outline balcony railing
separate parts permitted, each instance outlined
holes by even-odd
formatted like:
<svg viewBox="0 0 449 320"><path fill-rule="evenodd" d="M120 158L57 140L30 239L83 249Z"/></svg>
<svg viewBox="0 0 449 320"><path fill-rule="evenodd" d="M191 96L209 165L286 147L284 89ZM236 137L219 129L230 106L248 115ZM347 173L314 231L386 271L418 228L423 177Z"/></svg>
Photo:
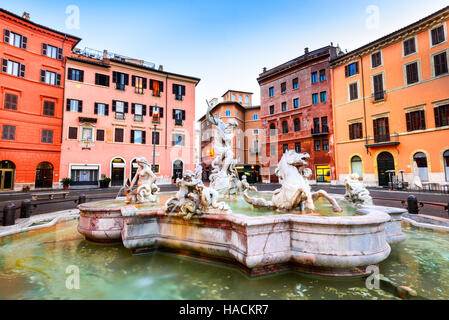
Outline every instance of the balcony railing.
<svg viewBox="0 0 449 320"><path fill-rule="evenodd" d="M373 95L373 102L377 102L386 100L386 95L387 97L386 91L381 91L379 92L375 92Z"/></svg>
<svg viewBox="0 0 449 320"><path fill-rule="evenodd" d="M370 144L369 142L365 145L367 148L371 147L375 147L391 145L398 145L400 144L399 140L399 136L395 131L393 134L389 135L384 134L380 135L375 135L374 138L374 142Z"/></svg>
<svg viewBox="0 0 449 320"><path fill-rule="evenodd" d="M382 134L384 135L375 135L374 138L374 142L377 143L386 142L390 141L390 135Z"/></svg>
<svg viewBox="0 0 449 320"><path fill-rule="evenodd" d="M312 136L322 135L326 135L329 134L329 130L328 126L325 125L320 128L321 127L317 127L311 128L311 132Z"/></svg>

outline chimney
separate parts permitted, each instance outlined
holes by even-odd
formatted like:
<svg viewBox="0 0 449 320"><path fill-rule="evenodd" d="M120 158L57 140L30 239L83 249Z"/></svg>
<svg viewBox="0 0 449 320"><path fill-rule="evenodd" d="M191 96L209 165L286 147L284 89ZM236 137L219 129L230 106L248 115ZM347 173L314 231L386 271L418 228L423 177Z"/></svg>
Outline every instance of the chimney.
<svg viewBox="0 0 449 320"><path fill-rule="evenodd" d="M159 65L159 66L158 70L161 71L163 71L163 65Z"/></svg>
<svg viewBox="0 0 449 320"><path fill-rule="evenodd" d="M265 67L263 67L263 72L264 74L267 70L267 68Z"/></svg>
<svg viewBox="0 0 449 320"><path fill-rule="evenodd" d="M331 42L330 45L333 46L333 42Z"/></svg>
<svg viewBox="0 0 449 320"><path fill-rule="evenodd" d="M108 51L107 50L103 50L103 60L107 59Z"/></svg>
<svg viewBox="0 0 449 320"><path fill-rule="evenodd" d="M27 19L25 20L30 20L30 14L26 12L23 12L22 18Z"/></svg>
<svg viewBox="0 0 449 320"><path fill-rule="evenodd" d="M305 55L308 55L309 53L309 49L307 46L304 50Z"/></svg>

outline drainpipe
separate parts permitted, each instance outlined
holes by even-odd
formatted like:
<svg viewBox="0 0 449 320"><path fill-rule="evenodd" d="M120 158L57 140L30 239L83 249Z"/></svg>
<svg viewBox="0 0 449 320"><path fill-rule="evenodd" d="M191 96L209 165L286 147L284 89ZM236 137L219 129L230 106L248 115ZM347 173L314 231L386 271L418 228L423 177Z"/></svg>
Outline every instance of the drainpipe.
<svg viewBox="0 0 449 320"><path fill-rule="evenodd" d="M363 62L363 58L360 54L359 56L361 64L362 85L363 106L364 114L364 118L365 136L365 144L366 150L368 155L369 151L367 146L366 148L366 146L368 143L367 124L366 113L365 90L364 85L364 79Z"/></svg>
<svg viewBox="0 0 449 320"><path fill-rule="evenodd" d="M66 38L66 36L64 36L62 50L63 50L62 61L62 67L64 68L64 72L61 76L61 82L63 93L63 98L61 104L62 104L62 108L61 129L61 138L60 142L61 146L60 151L60 157L61 159L62 152L62 148L64 132L64 122L65 106L64 101L65 103L65 78L67 70L66 69L66 57L64 57L64 46ZM59 163L58 180L59 182L60 180L61 170L61 166ZM53 189L53 184L52 187Z"/></svg>
<svg viewBox="0 0 449 320"><path fill-rule="evenodd" d="M168 106L168 89L169 91L168 84L168 76L167 74L165 78L166 96L166 115L165 120L166 118L165 135L166 140L165 138L166 143L165 148L166 150L168 147L168 119L169 115Z"/></svg>

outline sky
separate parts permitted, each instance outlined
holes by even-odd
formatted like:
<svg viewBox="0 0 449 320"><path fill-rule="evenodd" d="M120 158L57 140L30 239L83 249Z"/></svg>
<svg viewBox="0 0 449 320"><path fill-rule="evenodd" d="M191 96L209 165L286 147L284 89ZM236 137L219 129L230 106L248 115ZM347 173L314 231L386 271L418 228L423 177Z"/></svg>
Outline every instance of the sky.
<svg viewBox="0 0 449 320"><path fill-rule="evenodd" d="M418 20L448 5L449 0L369 0L330 0L301 1L297 0L259 0L255 1L235 0L220 1L208 0L109 1L97 0L42 1L30 0L0 0L0 7L20 15L25 11L29 13L32 21L82 38L77 48L106 49L111 52L163 65L165 71L197 77L201 79L196 89L196 119L200 118L207 109L206 100L221 96L229 89L253 92L253 105L260 104L260 90L256 79L265 67L269 69L303 54L305 46L312 50L331 44L339 45L341 49L350 51ZM79 19L75 19L78 8Z"/></svg>

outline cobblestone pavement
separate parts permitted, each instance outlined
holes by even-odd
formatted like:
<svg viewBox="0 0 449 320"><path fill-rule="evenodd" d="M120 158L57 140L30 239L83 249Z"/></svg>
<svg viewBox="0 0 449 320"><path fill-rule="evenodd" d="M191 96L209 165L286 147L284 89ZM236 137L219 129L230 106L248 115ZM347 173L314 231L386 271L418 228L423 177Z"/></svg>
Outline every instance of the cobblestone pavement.
<svg viewBox="0 0 449 320"><path fill-rule="evenodd" d="M32 215L46 213L75 208L77 204L76 202L81 194L85 194L88 201L92 201L104 199L114 199L121 188L116 187L104 189L97 188L83 189L69 189L69 194L67 199L60 199L32 201ZM445 194L414 192L392 191L376 188L369 188L370 192L375 204L380 205L396 207L404 207L401 203L402 199L406 202L408 195L415 195L418 201L449 204L449 195ZM24 199L31 199L31 194L39 192L32 191L26 192L18 192L0 193L0 210L9 202L13 202L18 208ZM447 211L441 206L425 203L423 208L420 209L420 213L443 218L449 218ZM311 189L315 190L322 189L330 193L340 194L344 194L345 190L343 186L317 185L313 185ZM259 191L272 191L281 186L277 184L258 184L257 187ZM160 185L161 191L176 191L177 187L173 185ZM15 216L19 217L20 213L18 209ZM0 220L2 220L2 212L0 211ZM47 191L38 191L41 192L49 192ZM36 208L33 204L37 204ZM60 190L53 190L57 192Z"/></svg>

